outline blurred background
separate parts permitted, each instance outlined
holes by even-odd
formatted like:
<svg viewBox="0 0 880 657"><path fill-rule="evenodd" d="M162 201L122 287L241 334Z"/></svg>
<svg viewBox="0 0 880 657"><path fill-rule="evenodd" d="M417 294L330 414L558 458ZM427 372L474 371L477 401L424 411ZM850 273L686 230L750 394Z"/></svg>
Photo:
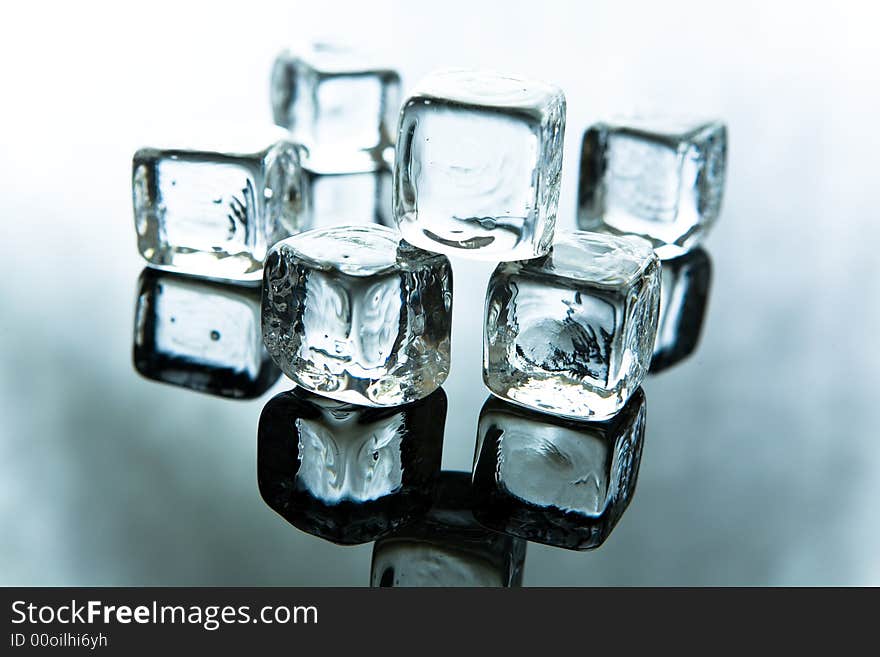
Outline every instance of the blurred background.
<svg viewBox="0 0 880 657"><path fill-rule="evenodd" d="M636 108L721 117L730 127L729 171L722 215L707 244L715 273L701 346L694 357L647 381L648 424L638 488L629 510L603 548L584 554L531 545L525 566L525 584L724 585L880 584L880 407L875 400L880 362L880 276L877 272L877 167L880 82L877 10L863 3L699 2L267 2L76 3L15 6L0 25L0 185L4 232L0 247L0 583L24 585L366 585L372 547L341 548L296 531L263 503L256 487L255 428L265 399L289 386L282 383L258 401L227 401L143 380L131 368L134 294L142 262L136 251L131 207L130 156L152 136L191 120L270 121L269 74L274 55L294 40L321 38L368 46L398 67L406 90L431 69L450 66L485 67L551 80L567 92L568 116L559 227L573 228L581 133L593 120ZM490 266L453 261L458 286L443 466L468 471L473 455L477 415L487 394L480 384L481 311Z"/></svg>

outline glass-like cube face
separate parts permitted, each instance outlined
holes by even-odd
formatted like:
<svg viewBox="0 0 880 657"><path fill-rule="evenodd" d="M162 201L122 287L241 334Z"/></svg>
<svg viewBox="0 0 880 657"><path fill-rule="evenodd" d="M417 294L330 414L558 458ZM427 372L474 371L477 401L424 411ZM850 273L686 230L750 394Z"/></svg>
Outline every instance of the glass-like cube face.
<svg viewBox="0 0 880 657"><path fill-rule="evenodd" d="M375 171L346 174L323 174L308 172L309 194L309 228L324 228L347 225L377 224L396 228L391 218L391 172L387 169L380 169Z"/></svg>
<svg viewBox="0 0 880 657"><path fill-rule="evenodd" d="M423 400L398 408L376 409L333 401L298 389L274 397L264 408L259 421L257 451L258 486L266 504L299 529L334 542L345 544L369 542L423 515L429 509L440 464L446 408L445 395L441 388Z"/></svg>
<svg viewBox="0 0 880 657"><path fill-rule="evenodd" d="M484 260L501 261L533 258L547 252L552 239L557 211L565 120L565 99L560 89L548 84L486 72L446 71L427 77L404 103L400 119L395 163L393 212L400 231L408 242L425 249Z"/></svg>
<svg viewBox="0 0 880 657"><path fill-rule="evenodd" d="M393 230L377 226L350 226L309 231L278 243L267 260L263 290L263 339L272 357L285 374L307 390L344 401L376 406L397 405L425 397L441 385L449 370L452 297L452 274L448 258L407 245Z"/></svg>
<svg viewBox="0 0 880 657"><path fill-rule="evenodd" d="M218 396L236 398L255 398L267 391L280 377L280 372L271 361L263 345L260 332L260 297L258 288L216 283L188 276L163 272L146 268L139 278L135 319L133 357L136 370L147 378Z"/></svg>
<svg viewBox="0 0 880 657"><path fill-rule="evenodd" d="M394 128L400 100L400 77L396 71L366 63L363 55L348 49L325 44L317 44L298 53L284 52L276 59L272 74L271 97L275 124L290 129L294 140L304 145L308 151L306 158L308 168L319 172L340 173L370 170L382 165L393 143Z"/></svg>
<svg viewBox="0 0 880 657"><path fill-rule="evenodd" d="M617 413L642 381L649 367L657 325L661 265L646 241L632 237L621 237L583 232L559 235L550 254L541 259L500 264L492 275L487 294L482 376L489 390L498 397L538 410L578 419L603 420Z"/></svg>
<svg viewBox="0 0 880 657"><path fill-rule="evenodd" d="M707 252L700 247L683 256L663 262L661 280L661 299L657 334L649 373L657 373L675 365L692 354L696 349L702 329L711 283L711 261Z"/></svg>
<svg viewBox="0 0 880 657"><path fill-rule="evenodd" d="M473 515L474 493L469 472L441 472L437 483L435 497L431 508L424 517L377 541L373 550L371 581L372 587L470 586L508 587L521 585L527 543L521 539L490 531L478 524Z"/></svg>
<svg viewBox="0 0 880 657"><path fill-rule="evenodd" d="M537 413L491 398L484 406L480 415L473 475L476 498L475 515L478 521L489 528L533 541L570 549L588 549L597 547L607 538L631 500L637 479L645 427L645 396L639 388L619 414L607 422L577 422Z"/></svg>
<svg viewBox="0 0 880 657"><path fill-rule="evenodd" d="M299 146L281 140L261 153L246 155L201 151L142 149L135 154L133 161L133 199L135 222L140 253L151 265L212 278L249 281L260 280L265 253L276 241L301 231L306 209L306 183L299 159Z"/></svg>
<svg viewBox="0 0 880 657"><path fill-rule="evenodd" d="M726 168L727 134L725 124L718 122L680 122L649 120L623 124L599 123L589 128L583 137L578 218L579 228L639 235L651 241L660 257L665 259L682 255L698 244L719 215L724 187Z"/></svg>

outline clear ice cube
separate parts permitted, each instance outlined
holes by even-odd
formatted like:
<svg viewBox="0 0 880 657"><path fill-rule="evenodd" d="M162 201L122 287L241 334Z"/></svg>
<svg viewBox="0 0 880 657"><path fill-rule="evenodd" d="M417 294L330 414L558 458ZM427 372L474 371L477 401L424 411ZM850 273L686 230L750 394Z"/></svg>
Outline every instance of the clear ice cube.
<svg viewBox="0 0 880 657"><path fill-rule="evenodd" d="M133 359L136 370L147 378L218 396L236 398L252 398L260 396L276 382L281 374L269 357L262 343L260 328L260 296L258 288L207 281L194 277L163 272L146 267L139 278L134 332Z"/></svg>
<svg viewBox="0 0 880 657"><path fill-rule="evenodd" d="M308 222L309 228L325 228L344 225L378 224L397 229L391 218L391 172L386 167L375 171L346 174L322 174L308 171L309 195Z"/></svg>
<svg viewBox="0 0 880 657"><path fill-rule="evenodd" d="M647 242L636 237L621 237L584 232L558 234L552 250L545 258L500 264L491 276L487 293L482 375L488 388L496 396L533 409L579 419L604 420L617 413L643 379L649 367L657 325L661 265Z"/></svg>
<svg viewBox="0 0 880 657"><path fill-rule="evenodd" d="M345 47L326 44L315 44L295 52L285 51L277 57L272 71L271 100L275 124L290 129L294 140L304 145L308 152L305 160L311 170L328 173L340 173L370 170L383 165L393 145L394 132L400 99L400 77L396 71L370 63L365 55Z"/></svg>
<svg viewBox="0 0 880 657"><path fill-rule="evenodd" d="M371 572L372 587L476 586L499 587L513 587L521 585L527 543L521 539L488 530L478 524L473 515L474 498L470 472L440 472L433 505L424 517L377 541L374 545Z"/></svg>
<svg viewBox="0 0 880 657"><path fill-rule="evenodd" d="M492 398L487 401L480 414L473 478L476 495L475 515L478 521L489 528L533 541L564 548L581 550L598 547L606 540L631 500L637 479L645 427L645 396L640 388L617 416L606 422L579 422L538 413Z"/></svg>
<svg viewBox="0 0 880 657"><path fill-rule="evenodd" d="M410 243L425 249L490 261L527 259L546 254L552 240L558 203L566 104L562 90L548 84L495 73L471 71L445 71L428 76L405 102L400 117L395 164L393 212L401 233Z"/></svg>
<svg viewBox="0 0 880 657"><path fill-rule="evenodd" d="M263 338L271 356L285 374L303 388L338 400L374 406L392 406L423 398L441 386L449 371L452 297L452 274L448 258L407 245L394 230L377 226L348 226L308 231L278 243L267 259L263 289Z"/></svg>
<svg viewBox="0 0 880 657"><path fill-rule="evenodd" d="M660 304L658 329L649 373L658 373L681 362L696 350L702 329L711 283L711 261L707 252L699 247L683 256L664 261L662 266Z"/></svg>
<svg viewBox="0 0 880 657"><path fill-rule="evenodd" d="M726 126L719 122L691 122L654 119L630 121L625 123L597 123L585 132L582 146L578 218L579 227L588 230L604 230L619 234L636 234L651 240L660 258L672 258L683 254L698 244L719 216L725 180L727 140Z"/></svg>
<svg viewBox="0 0 880 657"><path fill-rule="evenodd" d="M340 544L369 542L424 515L430 506L440 465L446 408L445 394L440 388L423 400L400 407L379 409L343 403L297 389L274 397L264 407L259 422L257 448L258 485L264 502L289 522L303 531Z"/></svg>
<svg viewBox="0 0 880 657"><path fill-rule="evenodd" d="M145 148L138 151L133 158L133 205L139 252L151 265L197 275L221 279L255 281L260 279L266 251L277 241L302 230L306 207L306 182L300 163L299 147L288 141L280 141L261 151L251 154L226 153L207 151Z"/></svg>

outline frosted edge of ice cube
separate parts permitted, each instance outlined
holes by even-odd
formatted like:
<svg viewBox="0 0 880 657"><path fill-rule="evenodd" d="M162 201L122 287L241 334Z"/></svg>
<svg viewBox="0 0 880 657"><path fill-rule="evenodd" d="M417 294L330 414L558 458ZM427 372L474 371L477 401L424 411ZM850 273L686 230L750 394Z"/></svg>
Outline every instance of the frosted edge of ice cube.
<svg viewBox="0 0 880 657"><path fill-rule="evenodd" d="M233 156L253 156L264 153L276 142L290 141L290 132L281 127L261 122L231 122L211 120L203 121L185 121L164 126L161 131L148 128L138 130L136 141L142 144L149 144L137 150L148 148L159 151L205 152Z"/></svg>
<svg viewBox="0 0 880 657"><path fill-rule="evenodd" d="M375 49L359 44L336 42L325 39L295 42L278 52L274 60L276 65L280 62L299 62L319 73L333 74L384 73L398 74L387 58Z"/></svg>
<svg viewBox="0 0 880 657"><path fill-rule="evenodd" d="M441 100L447 102L514 111L522 111L537 117L541 117L566 103L562 89L550 83L521 76L492 70L457 68L449 68L435 71L422 78L409 95Z"/></svg>
<svg viewBox="0 0 880 657"><path fill-rule="evenodd" d="M657 140L673 143L696 141L707 134L721 128L726 128L725 122L717 117L696 115L674 114L654 111L628 114L621 113L613 114L602 120L593 123L590 127L636 134Z"/></svg>
<svg viewBox="0 0 880 657"><path fill-rule="evenodd" d="M407 248L405 244L401 245L401 237L395 230L379 225L345 225L309 230L276 243L275 248L283 250L312 268L327 271L335 270L350 276L368 277L389 272L431 259L433 255ZM331 254L326 253L326 243L328 239L334 240L335 252ZM401 247L405 256L401 258Z"/></svg>
<svg viewBox="0 0 880 657"><path fill-rule="evenodd" d="M557 233L550 253L544 261L535 261L531 266L565 277L591 284L617 287L630 285L656 258L650 242L638 236L605 234L589 231L567 231Z"/></svg>

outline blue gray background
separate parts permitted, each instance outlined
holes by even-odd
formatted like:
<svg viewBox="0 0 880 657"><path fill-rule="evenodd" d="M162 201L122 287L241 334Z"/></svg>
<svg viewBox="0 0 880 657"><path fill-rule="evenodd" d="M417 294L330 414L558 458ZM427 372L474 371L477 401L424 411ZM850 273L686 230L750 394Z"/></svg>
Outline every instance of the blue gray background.
<svg viewBox="0 0 880 657"><path fill-rule="evenodd" d="M0 298L0 583L25 585L226 584L329 585L368 584L371 546L342 549L296 531L262 503L255 483L255 428L263 401L229 402L142 380L132 370L130 356L135 283L142 264L136 252L130 201L130 156L151 137L190 120L269 121L268 74L275 52L297 38L327 37L371 46L400 67L406 89L434 67L488 67L547 79L565 88L569 109L560 226L573 227L580 136L589 123L611 112L642 108L723 117L730 129L729 176L722 217L707 245L716 271L703 342L695 357L647 382L648 428L637 495L615 532L598 552L573 553L532 545L526 562L525 584L880 584L880 407L877 402L880 277L877 272L877 162L880 101L876 10L854 2L828 6L799 2L529 3L456 1L438 3L372 1L367 3L151 3L150 9L80 2L48 9L17 6L0 27L2 241ZM478 384L482 297L490 267L456 260L453 372L445 388L451 401L443 460L445 468L470 468L477 414L486 394Z"/></svg>

